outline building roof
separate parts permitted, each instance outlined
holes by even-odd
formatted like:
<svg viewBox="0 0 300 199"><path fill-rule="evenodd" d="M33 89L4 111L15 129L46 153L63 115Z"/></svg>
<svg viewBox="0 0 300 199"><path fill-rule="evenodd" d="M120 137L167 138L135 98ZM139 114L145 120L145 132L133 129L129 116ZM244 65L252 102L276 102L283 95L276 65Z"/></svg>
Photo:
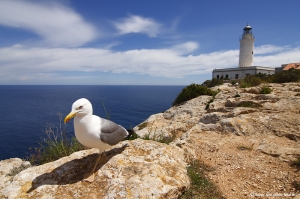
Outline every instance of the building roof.
<svg viewBox="0 0 300 199"><path fill-rule="evenodd" d="M275 68L268 67L262 66L247 66L249 67L244 67L230 68L214 69L213 72L217 72L238 71L254 70L260 70L275 71Z"/></svg>
<svg viewBox="0 0 300 199"><path fill-rule="evenodd" d="M290 63L285 66L283 70L288 70L292 68L299 70L300 70L300 62L298 63Z"/></svg>

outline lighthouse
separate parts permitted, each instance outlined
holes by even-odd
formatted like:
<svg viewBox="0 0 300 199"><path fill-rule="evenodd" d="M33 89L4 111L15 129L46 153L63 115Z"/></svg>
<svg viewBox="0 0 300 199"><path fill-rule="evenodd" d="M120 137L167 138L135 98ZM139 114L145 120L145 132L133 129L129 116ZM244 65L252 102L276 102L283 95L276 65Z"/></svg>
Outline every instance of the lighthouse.
<svg viewBox="0 0 300 199"><path fill-rule="evenodd" d="M245 27L244 26L242 38L240 40L240 45L239 64L239 68L247 67L252 66L253 62L253 57L254 41L255 39L252 33L252 27L248 24Z"/></svg>
<svg viewBox="0 0 300 199"><path fill-rule="evenodd" d="M232 68L215 68L212 73L212 78L221 79L242 79L250 75L264 74L271 75L275 73L275 69L271 67L263 66L253 66L253 59L254 41L255 39L252 33L252 28L248 23L243 29L243 34L239 41L240 41L240 46L239 63L238 67Z"/></svg>

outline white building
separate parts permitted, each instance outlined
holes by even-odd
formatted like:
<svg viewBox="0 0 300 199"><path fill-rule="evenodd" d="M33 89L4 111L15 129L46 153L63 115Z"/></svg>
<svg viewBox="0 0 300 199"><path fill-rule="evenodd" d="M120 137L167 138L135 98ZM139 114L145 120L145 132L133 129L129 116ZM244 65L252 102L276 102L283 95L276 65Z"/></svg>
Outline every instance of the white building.
<svg viewBox="0 0 300 199"><path fill-rule="evenodd" d="M255 75L260 73L269 74L271 74L270 75L275 73L275 69L273 68L262 66L253 66L254 46L254 41L255 39L252 33L252 28L248 23L244 28L242 37L240 40L240 45L239 64L237 68L213 69L212 78L223 79L240 79L245 77L248 75Z"/></svg>

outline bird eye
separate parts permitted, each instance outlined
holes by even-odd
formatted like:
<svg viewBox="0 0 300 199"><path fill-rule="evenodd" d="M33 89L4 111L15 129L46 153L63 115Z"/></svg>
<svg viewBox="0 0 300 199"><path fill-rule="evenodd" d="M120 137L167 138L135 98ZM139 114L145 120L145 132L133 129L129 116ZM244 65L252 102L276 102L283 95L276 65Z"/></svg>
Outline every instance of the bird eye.
<svg viewBox="0 0 300 199"><path fill-rule="evenodd" d="M79 106L79 109L82 109L83 106Z"/></svg>

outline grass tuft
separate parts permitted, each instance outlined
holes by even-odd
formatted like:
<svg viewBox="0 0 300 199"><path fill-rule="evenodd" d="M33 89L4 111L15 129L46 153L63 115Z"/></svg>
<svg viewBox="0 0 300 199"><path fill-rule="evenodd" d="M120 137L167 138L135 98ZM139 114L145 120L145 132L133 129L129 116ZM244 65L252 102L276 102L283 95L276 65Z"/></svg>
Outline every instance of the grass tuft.
<svg viewBox="0 0 300 199"><path fill-rule="evenodd" d="M32 166L30 164L26 165L22 165L24 164L20 165L19 167L13 167L10 171L6 176L14 176L21 172L22 171Z"/></svg>
<svg viewBox="0 0 300 199"><path fill-rule="evenodd" d="M144 122L138 125L138 130L141 130L147 127L148 123L149 122Z"/></svg>
<svg viewBox="0 0 300 199"><path fill-rule="evenodd" d="M39 147L33 148L35 149L30 148L31 153L29 157L26 157L26 161L27 160L33 165L40 165L49 162L51 162L63 157L68 156L73 153L77 151L84 150L88 149L88 148L80 144L74 136L70 136L65 128L66 127L62 127L62 115L63 114L59 113L60 123L59 127L57 127L51 124L47 124L46 127L45 133L47 138L43 138L39 143Z"/></svg>
<svg viewBox="0 0 300 199"><path fill-rule="evenodd" d="M236 106L239 107L246 107L253 108L257 108L261 107L261 105L252 101L242 101Z"/></svg>
<svg viewBox="0 0 300 199"><path fill-rule="evenodd" d="M260 85L262 82L261 78L258 77L254 75L248 75L250 76L246 76L240 83L240 87L243 88L251 87Z"/></svg>
<svg viewBox="0 0 300 199"><path fill-rule="evenodd" d="M272 89L270 87L264 86L261 88L260 94L268 94L272 92Z"/></svg>
<svg viewBox="0 0 300 199"><path fill-rule="evenodd" d="M214 101L214 97L208 101L206 105L205 110L207 110L212 102Z"/></svg>
<svg viewBox="0 0 300 199"><path fill-rule="evenodd" d="M185 191L182 196L178 197L181 199L185 199L204 198L223 199L222 193L219 191L218 187L213 184L206 176L205 173L213 170L212 168L206 165L198 160L194 160L189 163L189 164L187 168L187 172L191 182L190 187L189 189L185 190Z"/></svg>
<svg viewBox="0 0 300 199"><path fill-rule="evenodd" d="M175 140L176 136L174 135L170 137L169 136L165 136L162 134L154 134L154 136L150 136L150 133L146 134L143 138L142 136L142 139L147 140L151 140L162 143L169 144L173 141Z"/></svg>
<svg viewBox="0 0 300 199"><path fill-rule="evenodd" d="M299 170L300 170L300 155L299 155L296 160L291 163L291 165L295 167ZM299 187L300 187L300 186L299 185Z"/></svg>
<svg viewBox="0 0 300 199"><path fill-rule="evenodd" d="M131 130L126 130L132 135L130 135L123 140L134 140L139 138L141 137L137 134L136 133L133 129L129 129Z"/></svg>
<svg viewBox="0 0 300 199"><path fill-rule="evenodd" d="M300 191L300 182L295 180L292 182L292 184L296 191Z"/></svg>
<svg viewBox="0 0 300 199"><path fill-rule="evenodd" d="M241 145L243 146L240 146L236 147L240 150L253 150L253 147L247 146Z"/></svg>

